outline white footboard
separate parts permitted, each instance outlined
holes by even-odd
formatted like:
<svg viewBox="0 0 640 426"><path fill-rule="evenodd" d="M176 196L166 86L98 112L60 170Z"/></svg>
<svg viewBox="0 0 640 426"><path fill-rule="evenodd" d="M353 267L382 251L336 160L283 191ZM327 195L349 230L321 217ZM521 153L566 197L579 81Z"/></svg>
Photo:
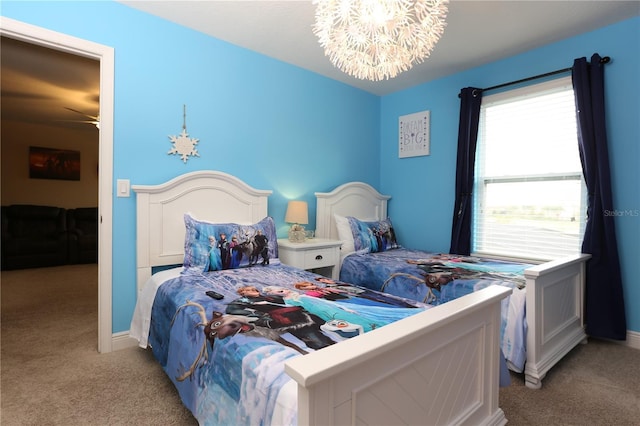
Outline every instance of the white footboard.
<svg viewBox="0 0 640 426"><path fill-rule="evenodd" d="M528 331L527 336L527 359L525 367L525 379L527 387L537 389L541 387L541 381L551 367L580 342L586 342L587 337L584 330L584 301L585 263L591 257L587 253L574 257L546 263L525 270L526 286L526 302Z"/></svg>
<svg viewBox="0 0 640 426"><path fill-rule="evenodd" d="M296 357L286 363L286 371L298 384L298 425L340 425L443 424L502 425L506 423L504 413L498 406L499 373L500 301L511 292L511 288L492 286L341 343L301 357Z"/></svg>

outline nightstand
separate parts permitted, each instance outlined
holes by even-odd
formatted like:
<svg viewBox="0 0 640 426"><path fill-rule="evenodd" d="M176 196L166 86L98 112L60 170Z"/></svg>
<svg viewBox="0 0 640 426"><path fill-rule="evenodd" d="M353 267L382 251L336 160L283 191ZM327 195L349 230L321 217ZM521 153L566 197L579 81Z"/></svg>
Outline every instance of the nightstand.
<svg viewBox="0 0 640 426"><path fill-rule="evenodd" d="M339 270L340 248L343 241L318 238L312 238L299 243L290 241L287 239L278 239L278 249L279 259L285 264L314 272L331 278L337 280L339 279Z"/></svg>

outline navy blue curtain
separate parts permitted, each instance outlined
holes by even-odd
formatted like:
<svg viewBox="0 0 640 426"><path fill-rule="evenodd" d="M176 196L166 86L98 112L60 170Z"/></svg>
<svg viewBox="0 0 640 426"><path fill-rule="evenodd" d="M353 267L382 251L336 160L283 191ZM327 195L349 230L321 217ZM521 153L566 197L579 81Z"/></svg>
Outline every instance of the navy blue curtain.
<svg viewBox="0 0 640 426"><path fill-rule="evenodd" d="M626 340L626 321L624 301L614 220L609 161L605 121L604 82L604 62L598 54L593 54L590 64L584 57L575 60L572 70L578 125L579 148L583 172L588 192L587 221L582 248L582 252L593 255L586 265L586 296L585 309L586 331L589 336L620 340Z"/></svg>
<svg viewBox="0 0 640 426"><path fill-rule="evenodd" d="M449 253L469 256L471 249L472 196L477 138L482 94L482 89L469 87L461 90L460 96L461 100L457 153L455 199L451 240Z"/></svg>

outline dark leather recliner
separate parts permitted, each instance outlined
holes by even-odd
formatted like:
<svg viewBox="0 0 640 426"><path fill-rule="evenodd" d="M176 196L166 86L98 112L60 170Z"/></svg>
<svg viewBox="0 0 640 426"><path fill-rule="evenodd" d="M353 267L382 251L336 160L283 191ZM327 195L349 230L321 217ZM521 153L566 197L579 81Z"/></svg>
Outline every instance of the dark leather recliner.
<svg viewBox="0 0 640 426"><path fill-rule="evenodd" d="M67 229L69 233L69 263L73 264L80 263L97 263L98 259L98 207L88 207L86 208L77 208L67 210Z"/></svg>
<svg viewBox="0 0 640 426"><path fill-rule="evenodd" d="M1 268L5 270L64 265L68 260L68 237L66 225L66 210L62 208L46 206L26 205L2 206L2 227Z"/></svg>

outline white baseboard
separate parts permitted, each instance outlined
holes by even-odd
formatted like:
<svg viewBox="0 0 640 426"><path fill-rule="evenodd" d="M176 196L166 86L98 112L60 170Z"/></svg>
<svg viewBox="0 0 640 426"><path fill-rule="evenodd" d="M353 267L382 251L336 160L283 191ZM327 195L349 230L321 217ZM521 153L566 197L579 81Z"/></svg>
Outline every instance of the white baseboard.
<svg viewBox="0 0 640 426"><path fill-rule="evenodd" d="M622 341L623 340L603 339L607 341L640 350L640 332L630 331L632 330L627 330L626 340Z"/></svg>
<svg viewBox="0 0 640 426"><path fill-rule="evenodd" d="M635 349L640 349L640 332L638 332L627 330L627 332L626 341L621 342L623 345L631 347Z"/></svg>
<svg viewBox="0 0 640 426"><path fill-rule="evenodd" d="M112 351L114 351L128 348L138 346L138 342L136 339L129 337L129 331L124 331L126 332L112 333Z"/></svg>

